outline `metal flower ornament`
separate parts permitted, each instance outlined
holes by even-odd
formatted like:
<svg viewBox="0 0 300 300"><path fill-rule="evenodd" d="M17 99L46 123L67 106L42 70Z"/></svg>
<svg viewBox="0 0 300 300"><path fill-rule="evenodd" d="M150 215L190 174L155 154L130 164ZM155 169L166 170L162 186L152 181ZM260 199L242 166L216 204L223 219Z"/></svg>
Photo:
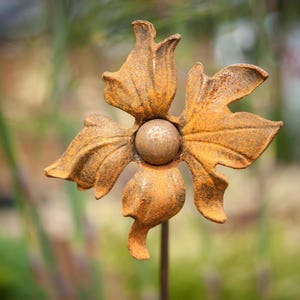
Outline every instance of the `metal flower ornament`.
<svg viewBox="0 0 300 300"><path fill-rule="evenodd" d="M227 105L248 95L267 78L268 74L257 66L246 64L229 65L210 77L204 74L202 63L195 63L187 75L185 109L179 117L172 116L168 112L176 91L177 77L174 59L174 50L181 37L177 34L171 36L159 43L155 42L156 31L153 25L146 21L134 21L133 28L137 43L118 72L105 72L103 76L105 87L104 93L106 101L111 105L121 109L135 117L135 124L131 129L123 128L107 116L95 114L86 118L81 132L76 136L62 156L45 170L47 176L71 180L77 183L79 190L85 190L94 187L95 196L98 200L108 193L124 168L132 161L138 164L138 171L127 184L123 192L123 215L135 218L129 234L128 245L131 255L138 259L149 259L149 253L146 247L146 236L150 229L176 215L183 206L185 199L185 185L177 166L179 162L185 161L189 167L193 176L194 186L194 202L196 207L204 217L215 222L222 223L227 220L223 208L223 195L228 185L227 179L214 168L219 164L236 169L248 167L265 150L282 126L282 122L269 121L251 113L244 112L232 113Z"/></svg>

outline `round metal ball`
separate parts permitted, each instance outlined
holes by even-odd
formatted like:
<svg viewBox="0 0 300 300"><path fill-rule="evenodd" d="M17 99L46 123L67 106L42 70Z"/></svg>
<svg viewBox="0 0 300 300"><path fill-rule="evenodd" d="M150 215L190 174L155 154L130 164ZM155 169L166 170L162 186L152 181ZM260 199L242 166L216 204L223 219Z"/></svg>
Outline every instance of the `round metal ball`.
<svg viewBox="0 0 300 300"><path fill-rule="evenodd" d="M139 129L136 134L135 143L136 149L138 153L142 159L150 164L157 165L162 165L166 164L170 162L177 156L180 146L181 138L179 133L175 126L171 123L165 120L159 119L153 119L143 124Z"/></svg>

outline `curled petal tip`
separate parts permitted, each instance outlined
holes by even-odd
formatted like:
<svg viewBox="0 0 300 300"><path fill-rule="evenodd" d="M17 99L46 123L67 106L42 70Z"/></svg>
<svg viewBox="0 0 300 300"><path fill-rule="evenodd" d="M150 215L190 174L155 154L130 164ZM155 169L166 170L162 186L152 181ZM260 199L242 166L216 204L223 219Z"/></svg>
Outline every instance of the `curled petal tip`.
<svg viewBox="0 0 300 300"><path fill-rule="evenodd" d="M284 125L283 121L278 121L276 122L278 127L280 128Z"/></svg>
<svg viewBox="0 0 300 300"><path fill-rule="evenodd" d="M221 224L226 222L227 218L223 208L223 201L221 198L219 201L217 197L214 201L207 202L203 200L195 203L198 209L205 218L217 223Z"/></svg>
<svg viewBox="0 0 300 300"><path fill-rule="evenodd" d="M150 256L148 250L146 246L146 239L149 228L146 227L139 223L139 222L135 221L130 230L128 240L128 248L130 252L131 256L139 260L146 260L150 258Z"/></svg>
<svg viewBox="0 0 300 300"><path fill-rule="evenodd" d="M171 36L173 39L180 40L182 36L181 35L177 33L178 34L175 34Z"/></svg>
<svg viewBox="0 0 300 300"><path fill-rule="evenodd" d="M220 204L216 203L217 201L213 201L215 202L210 205L206 204L205 201L201 200L203 201L195 202L196 206L202 215L207 219L214 222L219 223L221 224L226 222L227 220L227 218L223 208ZM222 202L223 201L218 201L220 202Z"/></svg>
<svg viewBox="0 0 300 300"><path fill-rule="evenodd" d="M249 64L245 64L241 63L243 64L233 64L229 66L224 68L224 69L229 68L235 68L235 67L246 70L246 69L258 72L263 78L265 81L269 76L269 75L266 71L259 67L255 65Z"/></svg>
<svg viewBox="0 0 300 300"><path fill-rule="evenodd" d="M97 200L101 199L104 196L111 190L109 189L104 187L100 188L102 187L99 187L95 188L94 194L96 199Z"/></svg>
<svg viewBox="0 0 300 300"><path fill-rule="evenodd" d="M197 62L195 63L194 63L192 67L202 68L201 69L203 70L204 67L202 63L201 62Z"/></svg>
<svg viewBox="0 0 300 300"><path fill-rule="evenodd" d="M217 212L208 212L202 213L205 218L217 223L222 224L226 222L227 220L227 218L223 210L223 209Z"/></svg>
<svg viewBox="0 0 300 300"><path fill-rule="evenodd" d="M67 179L69 175L68 173L62 170L57 169L57 164L56 162L52 164L44 169L44 174L49 177L61 178L62 179Z"/></svg>
<svg viewBox="0 0 300 300"><path fill-rule="evenodd" d="M282 121L272 121L274 125L274 129L273 133L274 131L272 138L270 142L271 142L273 138L277 135L279 131L284 124Z"/></svg>
<svg viewBox="0 0 300 300"><path fill-rule="evenodd" d="M266 80L269 76L269 75L266 71L259 67L254 65L248 65L248 67L254 69L258 72L260 73L264 80Z"/></svg>
<svg viewBox="0 0 300 300"><path fill-rule="evenodd" d="M181 35L177 33L178 34L174 34L165 39L165 41L175 41L179 42L180 38L181 40Z"/></svg>
<svg viewBox="0 0 300 300"><path fill-rule="evenodd" d="M128 248L131 255L133 257L139 260L146 260L150 259L150 256L148 251L146 247L143 246L133 242L129 240L128 244Z"/></svg>
<svg viewBox="0 0 300 300"><path fill-rule="evenodd" d="M150 26L152 26L154 25L150 22L146 20L136 20L132 22L132 26L143 24Z"/></svg>
<svg viewBox="0 0 300 300"><path fill-rule="evenodd" d="M149 22L144 20L137 20L131 23L136 36L137 42L141 42L144 41L149 38L153 40L155 40L154 39L156 35L156 31L152 23Z"/></svg>
<svg viewBox="0 0 300 300"><path fill-rule="evenodd" d="M49 176L48 173L49 173L48 168L48 167L44 169L44 174L45 176Z"/></svg>
<svg viewBox="0 0 300 300"><path fill-rule="evenodd" d="M53 167L53 164L49 166L44 169L44 173L46 176L53 177L51 176L51 172L53 169L52 165Z"/></svg>

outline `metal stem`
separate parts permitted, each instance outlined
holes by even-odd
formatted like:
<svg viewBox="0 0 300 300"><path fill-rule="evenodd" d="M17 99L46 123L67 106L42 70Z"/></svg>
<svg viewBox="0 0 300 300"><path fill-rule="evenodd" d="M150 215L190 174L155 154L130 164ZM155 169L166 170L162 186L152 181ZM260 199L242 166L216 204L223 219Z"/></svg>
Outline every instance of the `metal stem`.
<svg viewBox="0 0 300 300"><path fill-rule="evenodd" d="M160 255L161 259L160 264L160 300L168 300L169 298L168 276L169 260L169 244L168 246L169 240L169 225L168 221L162 223L161 228L161 251Z"/></svg>

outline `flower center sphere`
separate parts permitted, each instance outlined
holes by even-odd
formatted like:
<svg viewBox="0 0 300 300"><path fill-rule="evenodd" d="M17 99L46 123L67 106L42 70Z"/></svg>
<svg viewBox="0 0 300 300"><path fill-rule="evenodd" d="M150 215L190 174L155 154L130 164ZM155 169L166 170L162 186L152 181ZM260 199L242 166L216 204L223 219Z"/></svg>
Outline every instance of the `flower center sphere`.
<svg viewBox="0 0 300 300"><path fill-rule="evenodd" d="M141 158L145 161L151 164L156 165L162 165L166 164L170 162L177 156L180 146L181 138L179 133L175 126L171 123L165 120L159 119L154 119L147 122L142 125L137 132L135 142L136 149Z"/></svg>

